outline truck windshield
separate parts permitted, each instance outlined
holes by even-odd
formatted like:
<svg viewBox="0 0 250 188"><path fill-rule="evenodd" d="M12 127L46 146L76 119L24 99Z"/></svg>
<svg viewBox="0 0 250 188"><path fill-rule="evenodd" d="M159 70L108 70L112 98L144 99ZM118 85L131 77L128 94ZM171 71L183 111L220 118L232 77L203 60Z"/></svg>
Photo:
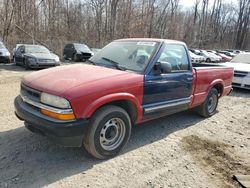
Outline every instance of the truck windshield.
<svg viewBox="0 0 250 188"><path fill-rule="evenodd" d="M159 44L158 42L132 41L114 41L106 46L89 60L93 62L98 65L101 65L112 66L116 68L120 68L122 70L129 70L137 72L143 72L147 65L152 55L153 55Z"/></svg>

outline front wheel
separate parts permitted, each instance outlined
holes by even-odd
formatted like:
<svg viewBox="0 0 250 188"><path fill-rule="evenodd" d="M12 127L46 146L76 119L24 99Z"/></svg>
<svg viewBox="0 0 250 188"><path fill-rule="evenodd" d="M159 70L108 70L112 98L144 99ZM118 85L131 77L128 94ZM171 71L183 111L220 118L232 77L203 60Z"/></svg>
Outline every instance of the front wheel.
<svg viewBox="0 0 250 188"><path fill-rule="evenodd" d="M24 61L24 68L27 70L30 68L28 62L28 60L26 58Z"/></svg>
<svg viewBox="0 0 250 188"><path fill-rule="evenodd" d="M74 62L78 62L78 58L76 52L73 56L73 58L72 58Z"/></svg>
<svg viewBox="0 0 250 188"><path fill-rule="evenodd" d="M99 159L105 159L113 157L119 153L129 140L131 133L131 121L129 116L127 112L123 109L117 106L108 105L98 110L92 118L91 117L90 126L87 134L84 139L83 143L86 149L90 154Z"/></svg>
<svg viewBox="0 0 250 188"><path fill-rule="evenodd" d="M207 57L206 62L211 62L211 60L212 59L208 58Z"/></svg>
<svg viewBox="0 0 250 188"><path fill-rule="evenodd" d="M216 113L216 111L218 104L218 100L219 98L217 89L213 88L212 88L209 93L207 97L207 98L204 103L197 108L197 110L198 114L204 117L210 117Z"/></svg>

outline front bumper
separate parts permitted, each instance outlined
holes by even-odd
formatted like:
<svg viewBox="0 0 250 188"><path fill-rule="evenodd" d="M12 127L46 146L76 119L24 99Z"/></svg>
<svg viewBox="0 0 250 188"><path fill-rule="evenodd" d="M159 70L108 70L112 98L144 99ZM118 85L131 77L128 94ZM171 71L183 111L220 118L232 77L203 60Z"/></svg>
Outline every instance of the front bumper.
<svg viewBox="0 0 250 188"><path fill-rule="evenodd" d="M34 63L29 62L28 65L29 67L34 69L45 68L53 67L58 66L61 64L59 63L42 63L38 62Z"/></svg>
<svg viewBox="0 0 250 188"><path fill-rule="evenodd" d="M0 63L10 63L10 57L8 56L0 56Z"/></svg>
<svg viewBox="0 0 250 188"><path fill-rule="evenodd" d="M20 96L17 96L14 102L15 108L15 113L17 117L21 120L25 121L25 124L26 128L33 132L41 133L42 134L46 136L54 142L60 145L66 146L69 147L80 147L82 146L82 142L88 127L89 123L89 121L84 119L79 119L72 121L65 121L55 120L44 115L39 112L38 110L24 102Z"/></svg>
<svg viewBox="0 0 250 188"><path fill-rule="evenodd" d="M238 77L234 76L233 79L232 83L233 87L241 88L246 89L250 89L250 76L240 77Z"/></svg>

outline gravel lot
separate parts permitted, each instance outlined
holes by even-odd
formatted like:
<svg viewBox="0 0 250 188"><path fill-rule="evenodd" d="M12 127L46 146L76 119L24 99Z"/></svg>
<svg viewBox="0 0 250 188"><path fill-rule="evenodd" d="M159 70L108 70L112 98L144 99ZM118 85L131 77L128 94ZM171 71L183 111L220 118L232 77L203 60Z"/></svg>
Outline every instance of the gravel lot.
<svg viewBox="0 0 250 188"><path fill-rule="evenodd" d="M220 100L217 114L210 118L204 119L191 112L184 112L146 123L133 128L131 140L123 152L118 156L112 159L104 161L96 160L91 157L81 148L66 148L58 146L41 136L32 133L24 128L24 124L15 117L13 104L14 98L18 95L21 77L31 71L26 71L22 68L9 65L0 65L0 187L124 187L210 187L241 187L231 178L235 174L250 174L250 91L236 89L231 95Z"/></svg>

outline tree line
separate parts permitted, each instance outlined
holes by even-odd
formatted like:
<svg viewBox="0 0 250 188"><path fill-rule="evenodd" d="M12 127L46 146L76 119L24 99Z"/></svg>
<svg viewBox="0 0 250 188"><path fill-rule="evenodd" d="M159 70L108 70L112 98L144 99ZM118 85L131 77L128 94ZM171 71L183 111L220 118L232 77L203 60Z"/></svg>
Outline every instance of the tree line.
<svg viewBox="0 0 250 188"><path fill-rule="evenodd" d="M0 0L0 39L10 48L14 47L16 43L40 43L45 45L60 55L64 44L70 42L80 42L85 43L92 47L102 47L109 42L115 39L121 38L138 37L149 37L173 39L184 41L191 47L197 48L224 49L228 48L243 49L250 49L250 0L235 0L231 3L227 0L195 0L193 5L187 7L183 7L179 0L17 0Z"/></svg>

